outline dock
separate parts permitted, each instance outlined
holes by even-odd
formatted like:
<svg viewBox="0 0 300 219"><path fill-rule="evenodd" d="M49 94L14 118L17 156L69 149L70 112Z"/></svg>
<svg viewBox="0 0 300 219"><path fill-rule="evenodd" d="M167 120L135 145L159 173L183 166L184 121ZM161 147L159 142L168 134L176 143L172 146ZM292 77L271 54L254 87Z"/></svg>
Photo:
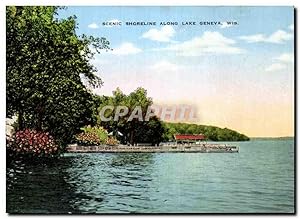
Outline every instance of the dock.
<svg viewBox="0 0 300 219"><path fill-rule="evenodd" d="M67 152L72 153L238 153L240 149L236 146L232 146L217 144L209 144L195 145L197 144L189 145L174 145L152 146L142 146L144 145L134 146L119 145L115 146L104 145L94 146L83 146L75 144L66 146Z"/></svg>

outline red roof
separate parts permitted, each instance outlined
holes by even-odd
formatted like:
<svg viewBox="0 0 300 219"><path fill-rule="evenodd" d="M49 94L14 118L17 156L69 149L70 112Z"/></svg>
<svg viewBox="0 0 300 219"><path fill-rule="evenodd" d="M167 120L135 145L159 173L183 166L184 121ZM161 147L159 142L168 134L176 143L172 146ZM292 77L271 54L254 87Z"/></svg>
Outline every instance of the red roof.
<svg viewBox="0 0 300 219"><path fill-rule="evenodd" d="M174 134L175 140L204 140L205 138L206 137L202 134L176 134L175 136Z"/></svg>

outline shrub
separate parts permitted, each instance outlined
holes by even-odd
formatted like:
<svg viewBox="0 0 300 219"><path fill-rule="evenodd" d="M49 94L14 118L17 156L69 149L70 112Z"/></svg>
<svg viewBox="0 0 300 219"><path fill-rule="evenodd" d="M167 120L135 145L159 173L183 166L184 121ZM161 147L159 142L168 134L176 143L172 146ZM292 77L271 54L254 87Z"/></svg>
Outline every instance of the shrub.
<svg viewBox="0 0 300 219"><path fill-rule="evenodd" d="M100 145L101 143L101 142L97 134L93 133L88 133L82 132L84 133L81 133L76 136L76 140L78 144L83 145Z"/></svg>
<svg viewBox="0 0 300 219"><path fill-rule="evenodd" d="M84 131L75 137L78 144L83 145L101 145L105 144L112 145L116 145L119 143L116 138L115 138L111 136L109 137L107 132L103 127L97 126L93 127L89 126L87 126L80 129Z"/></svg>
<svg viewBox="0 0 300 219"><path fill-rule="evenodd" d="M77 142L82 145L98 145L105 144L108 137L108 133L107 132L103 127L97 126L93 127L89 126L86 126L80 129L84 131L83 132L75 136Z"/></svg>
<svg viewBox="0 0 300 219"><path fill-rule="evenodd" d="M119 144L119 142L116 138L112 137L108 137L106 141L106 144L109 145L115 145Z"/></svg>
<svg viewBox="0 0 300 219"><path fill-rule="evenodd" d="M24 129L26 130L21 130L16 132L7 142L7 144L8 150L17 155L27 155L41 157L47 157L52 156L58 154L59 148L54 139L49 133L45 132L28 129Z"/></svg>
<svg viewBox="0 0 300 219"><path fill-rule="evenodd" d="M107 129L106 131L103 127L99 126L93 126L95 127L88 126L86 126L80 129L84 131L84 133L89 134L97 135L98 138L101 143L105 143L107 138L108 138L108 134Z"/></svg>

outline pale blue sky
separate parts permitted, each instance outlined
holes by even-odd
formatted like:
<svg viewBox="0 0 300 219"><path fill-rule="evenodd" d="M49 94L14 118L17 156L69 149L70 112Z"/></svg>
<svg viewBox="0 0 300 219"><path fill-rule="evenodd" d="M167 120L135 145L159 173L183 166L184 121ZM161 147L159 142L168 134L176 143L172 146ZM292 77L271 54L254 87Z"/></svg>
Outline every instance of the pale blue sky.
<svg viewBox="0 0 300 219"><path fill-rule="evenodd" d="M293 7L69 7L59 11L59 17L63 18L73 15L77 16L78 26L77 33L101 37L105 37L109 40L114 51L110 53L104 52L96 57L93 62L99 69L98 73L104 81L104 87L95 91L99 94L109 95L118 86L127 93L138 87L143 85L156 102L175 103L187 102L197 105L200 110L201 123L210 124L237 129L251 136L276 136L291 135L293 131L293 85L294 81L293 68L294 37L293 28L294 11ZM235 21L239 24L232 26L208 25L184 26L180 23L187 21L203 22L210 21ZM126 21L152 22L156 20L157 26L125 26ZM123 22L121 27L104 27L101 22L116 20ZM159 22L178 22L179 26L160 26ZM260 126L253 126L252 121L259 121ZM264 121L270 121L268 126Z"/></svg>
<svg viewBox="0 0 300 219"><path fill-rule="evenodd" d="M288 30L288 26L293 23L293 7L95 7L88 6L84 7L69 7L65 10L60 11L60 17L67 17L75 14L78 19L78 35L83 33L98 36L104 36L108 38L114 46L125 41L132 41L140 44L142 48L157 46L157 42L146 41L138 38L151 27L145 26L130 27L123 25L122 28L105 28L101 26L101 22L116 19L123 21L179 21L229 21L234 20L239 22L238 28L224 28L221 32L229 38L258 33L263 33L267 35L271 34L279 29ZM189 32L179 26L173 28L181 34L174 35L174 40L187 40L196 35L200 35L205 31L220 31L219 26L201 26L189 27ZM286 44L281 48L276 45L272 44L267 47L273 51L280 50L282 51L292 49L292 44ZM92 29L87 26L92 23L96 23L101 27L98 29ZM248 49L255 49L250 45L243 45ZM264 49L264 45L260 45L256 49Z"/></svg>

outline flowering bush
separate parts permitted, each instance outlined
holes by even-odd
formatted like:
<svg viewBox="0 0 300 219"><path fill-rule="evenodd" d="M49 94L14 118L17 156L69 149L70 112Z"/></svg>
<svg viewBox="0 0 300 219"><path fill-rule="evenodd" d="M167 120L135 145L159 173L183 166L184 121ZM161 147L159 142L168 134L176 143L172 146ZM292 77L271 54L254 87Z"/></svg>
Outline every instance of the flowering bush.
<svg viewBox="0 0 300 219"><path fill-rule="evenodd" d="M76 137L77 142L82 145L100 145L101 143L101 141L96 133L87 133L83 132L83 133L78 134Z"/></svg>
<svg viewBox="0 0 300 219"><path fill-rule="evenodd" d="M107 138L106 143L108 145L115 145L119 144L119 142L116 138L112 137L108 137L110 138Z"/></svg>
<svg viewBox="0 0 300 219"><path fill-rule="evenodd" d="M86 126L80 129L84 131L84 133L89 134L97 135L99 140L101 143L105 143L106 140L108 136L108 132L104 128L100 126L96 126L92 127L89 125L90 126Z"/></svg>
<svg viewBox="0 0 300 219"><path fill-rule="evenodd" d="M18 131L8 140L7 145L8 149L18 155L29 155L42 157L54 155L58 153L59 148L54 139L49 133L28 129Z"/></svg>
<svg viewBox="0 0 300 219"><path fill-rule="evenodd" d="M108 132L102 127L97 126L93 127L89 126L85 126L87 127L82 128L83 132L79 134L75 137L78 144L83 145L102 145L106 144L111 145L117 145L119 142L114 137L108 136Z"/></svg>
<svg viewBox="0 0 300 219"><path fill-rule="evenodd" d="M97 126L93 127L89 126L86 126L80 129L84 131L83 132L75 136L77 142L82 145L96 145L105 144L106 141L108 137L108 133L107 132L103 127Z"/></svg>

